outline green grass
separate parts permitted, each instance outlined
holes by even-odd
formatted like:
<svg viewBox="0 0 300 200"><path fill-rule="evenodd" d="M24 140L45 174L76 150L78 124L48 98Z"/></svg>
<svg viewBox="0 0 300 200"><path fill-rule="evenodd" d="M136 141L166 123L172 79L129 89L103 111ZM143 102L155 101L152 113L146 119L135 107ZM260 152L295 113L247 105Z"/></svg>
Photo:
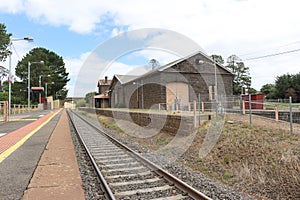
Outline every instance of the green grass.
<svg viewBox="0 0 300 200"><path fill-rule="evenodd" d="M265 103L264 104L264 109L275 109L275 106L278 105L278 109L281 110L288 110L290 105L288 104L290 103L271 102L267 102ZM293 109L295 109L299 108L300 104L300 103L293 103L292 106Z"/></svg>

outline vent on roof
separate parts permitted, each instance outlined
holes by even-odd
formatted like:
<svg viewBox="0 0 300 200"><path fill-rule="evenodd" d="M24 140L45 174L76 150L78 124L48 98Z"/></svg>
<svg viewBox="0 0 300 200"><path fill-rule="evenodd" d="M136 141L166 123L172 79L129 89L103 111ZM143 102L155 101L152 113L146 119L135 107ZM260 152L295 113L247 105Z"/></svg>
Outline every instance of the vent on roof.
<svg viewBox="0 0 300 200"><path fill-rule="evenodd" d="M195 62L197 65L200 65L204 63L204 61L200 59L196 59Z"/></svg>

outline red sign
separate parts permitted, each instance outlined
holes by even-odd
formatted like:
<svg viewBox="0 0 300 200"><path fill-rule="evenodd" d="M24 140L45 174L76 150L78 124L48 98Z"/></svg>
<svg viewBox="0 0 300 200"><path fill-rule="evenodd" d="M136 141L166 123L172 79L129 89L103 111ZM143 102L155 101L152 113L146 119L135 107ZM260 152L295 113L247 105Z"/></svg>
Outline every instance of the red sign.
<svg viewBox="0 0 300 200"><path fill-rule="evenodd" d="M44 87L31 87L31 90L34 91L44 91Z"/></svg>

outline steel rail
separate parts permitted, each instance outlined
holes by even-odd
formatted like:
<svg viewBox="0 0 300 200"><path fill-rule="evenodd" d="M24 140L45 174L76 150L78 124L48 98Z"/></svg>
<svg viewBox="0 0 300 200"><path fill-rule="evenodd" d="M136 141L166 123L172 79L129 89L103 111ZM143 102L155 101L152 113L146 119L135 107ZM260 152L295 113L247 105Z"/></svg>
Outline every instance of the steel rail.
<svg viewBox="0 0 300 200"><path fill-rule="evenodd" d="M73 110L72 113L73 113L92 127L98 132L105 135L107 137L114 143L123 148L127 151L131 153L137 160L139 160L159 175L163 177L168 181L173 184L184 192L189 196L195 199L200 200L212 200L212 199L184 182L168 172L149 160L142 156L138 153L128 147L108 134L103 130L99 130L96 126L91 123L75 112Z"/></svg>
<svg viewBox="0 0 300 200"><path fill-rule="evenodd" d="M71 116L70 115L70 111L71 110L67 109L68 116L73 128L74 128L75 132L79 139L80 143L84 146L84 150L85 150L96 172L99 178L101 183L102 183L101 187L107 199L111 200L115 200L115 198L103 175L102 174L96 162L90 152L84 141L80 135L77 129ZM79 117L75 112L71 112Z"/></svg>

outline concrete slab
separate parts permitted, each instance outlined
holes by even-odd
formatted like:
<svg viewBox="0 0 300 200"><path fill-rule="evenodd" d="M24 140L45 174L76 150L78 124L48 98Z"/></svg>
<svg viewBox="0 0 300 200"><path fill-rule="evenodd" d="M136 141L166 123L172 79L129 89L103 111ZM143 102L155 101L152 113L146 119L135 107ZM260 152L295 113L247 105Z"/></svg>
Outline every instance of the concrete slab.
<svg viewBox="0 0 300 200"><path fill-rule="evenodd" d="M78 200L83 199L82 196L81 186L79 185L66 185L62 186L52 187L42 188L38 188L30 189L26 190L22 199L25 200L30 200L37 199L35 200L41 199L45 200L64 199L76 199Z"/></svg>
<svg viewBox="0 0 300 200"><path fill-rule="evenodd" d="M58 123L51 136L43 154L34 173L34 174L22 199L24 200L39 199L73 199L84 200L85 198L80 174L75 153L74 147L72 141L68 119L66 111L64 110Z"/></svg>

